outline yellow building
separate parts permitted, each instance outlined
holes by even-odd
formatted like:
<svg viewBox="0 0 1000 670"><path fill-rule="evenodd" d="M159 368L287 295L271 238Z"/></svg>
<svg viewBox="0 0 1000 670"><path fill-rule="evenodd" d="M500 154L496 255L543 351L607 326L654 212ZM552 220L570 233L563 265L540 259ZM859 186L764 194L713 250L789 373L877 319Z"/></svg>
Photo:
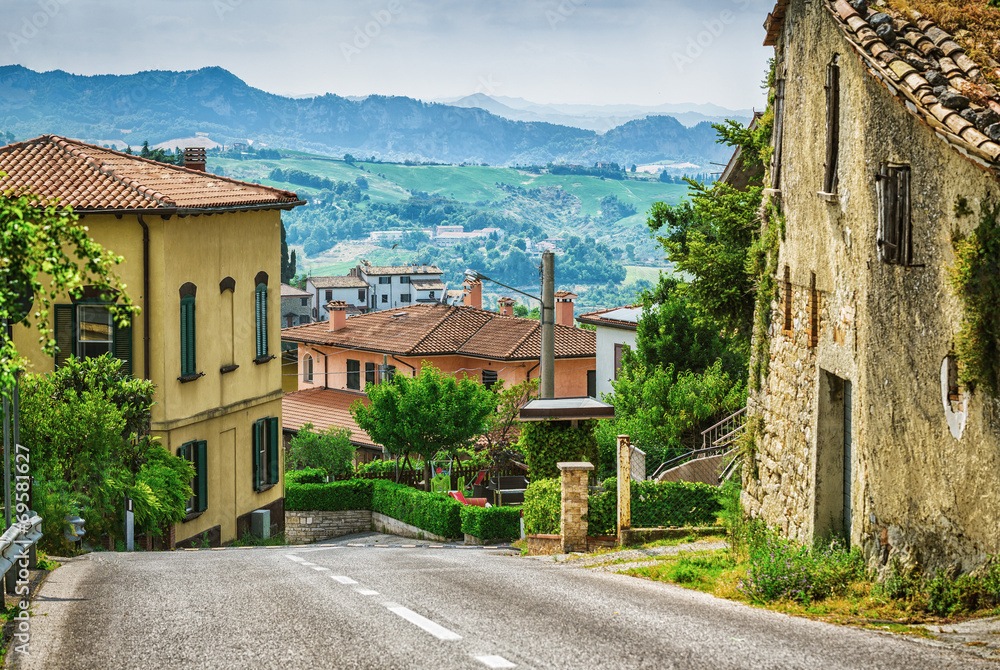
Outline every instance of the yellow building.
<svg viewBox="0 0 1000 670"><path fill-rule="evenodd" d="M69 355L92 356L109 352L122 360L134 376L150 379L157 386L151 429L164 448L193 460L197 473L188 519L170 529L169 544L184 546L204 536L214 545L237 538L249 529L251 511L269 509L273 531L283 527L283 471L281 437L280 280L280 210L303 204L294 193L218 177L204 172L204 152L192 151L182 169L55 136L44 136L0 148L0 190L23 186L46 198L57 198L81 216L93 240L126 259L118 269L129 295L141 310L128 329L113 327L108 306L90 291L74 302L69 296L53 310L52 321L60 351L54 359L41 353L36 334L19 327L14 342L36 372L49 372Z"/></svg>

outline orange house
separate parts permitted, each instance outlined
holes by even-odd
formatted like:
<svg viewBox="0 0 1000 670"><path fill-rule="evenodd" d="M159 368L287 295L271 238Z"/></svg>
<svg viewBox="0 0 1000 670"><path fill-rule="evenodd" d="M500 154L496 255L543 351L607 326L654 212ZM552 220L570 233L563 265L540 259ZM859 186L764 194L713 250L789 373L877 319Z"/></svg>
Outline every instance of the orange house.
<svg viewBox="0 0 1000 670"><path fill-rule="evenodd" d="M415 375L424 364L431 364L447 374L465 374L489 387L501 380L508 386L539 376L540 325L537 320L512 316L512 301L501 299L501 313L487 311L475 306L481 286L473 284L465 305L421 304L399 309L347 316L347 305L337 300L326 305L331 317L326 321L282 329L282 340L298 343L298 392L285 396L285 409L298 411L298 404L308 398L313 405L321 395L327 404L340 404L343 394L357 394L397 373ZM572 293L561 291L557 293L555 337L555 397L576 397L593 395L596 377L596 333L573 327ZM353 441L360 447L372 445L366 435ZM286 421L286 430L293 431L298 427Z"/></svg>

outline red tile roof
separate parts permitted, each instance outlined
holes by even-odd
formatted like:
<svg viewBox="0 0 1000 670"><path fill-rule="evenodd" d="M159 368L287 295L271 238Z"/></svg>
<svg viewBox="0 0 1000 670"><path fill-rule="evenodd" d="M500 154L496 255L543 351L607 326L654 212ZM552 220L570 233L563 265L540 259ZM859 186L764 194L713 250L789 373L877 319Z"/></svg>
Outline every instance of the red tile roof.
<svg viewBox="0 0 1000 670"><path fill-rule="evenodd" d="M540 354L540 325L538 320L507 316L471 307L434 304L430 305L416 305L398 310L387 310L350 317L343 328L337 331L330 331L328 323L322 322L286 328L281 331L282 340L353 348L402 355L439 355L458 354L501 360L536 360ZM594 332L555 324L555 354L557 358L595 357L596 337Z"/></svg>
<svg viewBox="0 0 1000 670"><path fill-rule="evenodd" d="M146 210L169 211L193 209L225 210L239 208L289 208L302 203L295 193L264 186L242 182L191 169L161 163L53 135L45 135L37 138L0 147L0 171L8 175L0 179L0 191L24 188L49 202L56 199L78 211L99 210Z"/></svg>
<svg viewBox="0 0 1000 670"><path fill-rule="evenodd" d="M318 388L286 394L282 401L282 423L285 430L299 431L306 423L312 423L317 430L324 430L330 428L346 428L352 432L351 442L363 446L377 446L365 432L355 422L349 408L354 401L360 399L366 406L369 402L366 394L334 389Z"/></svg>
<svg viewBox="0 0 1000 670"><path fill-rule="evenodd" d="M823 4L833 16L846 39L870 74L887 88L909 112L934 130L936 134L954 149L980 166L992 170L1000 169L1000 95L984 76L980 66L973 62L954 38L921 14L914 12L907 16L886 7L866 8L863 16L844 0L823 0Z"/></svg>

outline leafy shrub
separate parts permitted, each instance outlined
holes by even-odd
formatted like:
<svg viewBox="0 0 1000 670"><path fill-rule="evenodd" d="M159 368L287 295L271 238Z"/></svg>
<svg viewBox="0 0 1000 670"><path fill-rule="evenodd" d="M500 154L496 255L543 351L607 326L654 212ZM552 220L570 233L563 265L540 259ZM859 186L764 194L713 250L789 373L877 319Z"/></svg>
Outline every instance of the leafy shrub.
<svg viewBox="0 0 1000 670"><path fill-rule="evenodd" d="M914 571L901 569L898 558L894 557L884 578L873 586L873 594L889 600L911 600L919 595L921 586L919 575Z"/></svg>
<svg viewBox="0 0 1000 670"><path fill-rule="evenodd" d="M350 430L332 427L317 431L311 423L306 423L290 441L290 449L287 460L287 466L294 468L316 468L324 470L328 474L340 477L350 476L353 471L352 462L356 448L350 441Z"/></svg>
<svg viewBox="0 0 1000 670"><path fill-rule="evenodd" d="M559 477L548 479L536 479L530 482L524 494L523 514L526 534L560 534L561 496L561 485Z"/></svg>
<svg viewBox="0 0 1000 670"><path fill-rule="evenodd" d="M588 502L588 534L592 536L603 535L613 535L617 533L617 478L608 478L603 484L604 491L600 492L590 492Z"/></svg>
<svg viewBox="0 0 1000 670"><path fill-rule="evenodd" d="M489 507L463 506L461 510L461 531L484 540L512 540L520 537L520 525L521 513L519 508L511 507Z"/></svg>
<svg viewBox="0 0 1000 670"><path fill-rule="evenodd" d="M285 472L285 481L286 487L291 484L319 483L323 483L326 475L324 470L317 468L306 468L299 470L293 470Z"/></svg>
<svg viewBox="0 0 1000 670"><path fill-rule="evenodd" d="M363 475L377 475L382 476L396 473L396 461L392 459L385 460L381 459L376 459L369 462L357 465L355 468L355 474L360 476ZM418 469L422 470L422 462L418 461L414 465L414 469Z"/></svg>
<svg viewBox="0 0 1000 670"><path fill-rule="evenodd" d="M518 446L523 451L531 477L536 479L558 477L560 473L556 463L563 461L588 461L599 468L599 454L595 432L597 422L593 420L579 421L578 427L573 427L569 421L549 421L527 422L522 425Z"/></svg>
<svg viewBox="0 0 1000 670"><path fill-rule="evenodd" d="M722 507L719 498L719 490L715 487L699 482L676 482L632 481L631 486L631 501L632 527L682 526L689 525L709 525L714 524Z"/></svg>
<svg viewBox="0 0 1000 670"><path fill-rule="evenodd" d="M461 510L464 505L449 497L435 493L419 491L410 487L383 480L373 480L371 511L381 513L435 534L449 538L460 537L462 533L461 526Z"/></svg>
<svg viewBox="0 0 1000 670"><path fill-rule="evenodd" d="M806 604L814 600L844 593L850 584L864 576L864 560L859 549L847 550L842 541L835 539L828 542L818 541L812 548L783 538L773 531L756 522L750 527L748 549L750 567L745 578L741 579L738 588L754 602L763 603L786 599Z"/></svg>
<svg viewBox="0 0 1000 670"><path fill-rule="evenodd" d="M325 483L299 483L286 481L285 498L285 508L294 511L372 510L373 484L372 480L359 480L355 479Z"/></svg>

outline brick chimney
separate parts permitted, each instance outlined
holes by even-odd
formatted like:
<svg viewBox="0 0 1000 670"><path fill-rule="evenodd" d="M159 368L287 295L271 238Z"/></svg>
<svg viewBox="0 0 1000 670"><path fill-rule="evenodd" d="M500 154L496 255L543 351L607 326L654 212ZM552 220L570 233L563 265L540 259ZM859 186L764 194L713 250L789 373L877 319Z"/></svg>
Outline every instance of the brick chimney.
<svg viewBox="0 0 1000 670"><path fill-rule="evenodd" d="M205 172L206 168L206 149L202 147L190 147L184 149L184 166L190 169Z"/></svg>
<svg viewBox="0 0 1000 670"><path fill-rule="evenodd" d="M478 309L482 309L482 283L478 280L466 280L463 284L464 291L463 301L463 305L473 307Z"/></svg>
<svg viewBox="0 0 1000 670"><path fill-rule="evenodd" d="M328 311L328 317L329 331L337 331L344 328L346 324L346 317L347 303L344 301L336 300L327 303L326 308Z"/></svg>
<svg viewBox="0 0 1000 670"><path fill-rule="evenodd" d="M498 311L501 315L508 316L513 316L513 309L516 302L515 300L509 297L502 297L497 301Z"/></svg>
<svg viewBox="0 0 1000 670"><path fill-rule="evenodd" d="M565 290L561 290L554 293L556 300L555 323L570 327L574 327L574 299L578 297L577 295Z"/></svg>

